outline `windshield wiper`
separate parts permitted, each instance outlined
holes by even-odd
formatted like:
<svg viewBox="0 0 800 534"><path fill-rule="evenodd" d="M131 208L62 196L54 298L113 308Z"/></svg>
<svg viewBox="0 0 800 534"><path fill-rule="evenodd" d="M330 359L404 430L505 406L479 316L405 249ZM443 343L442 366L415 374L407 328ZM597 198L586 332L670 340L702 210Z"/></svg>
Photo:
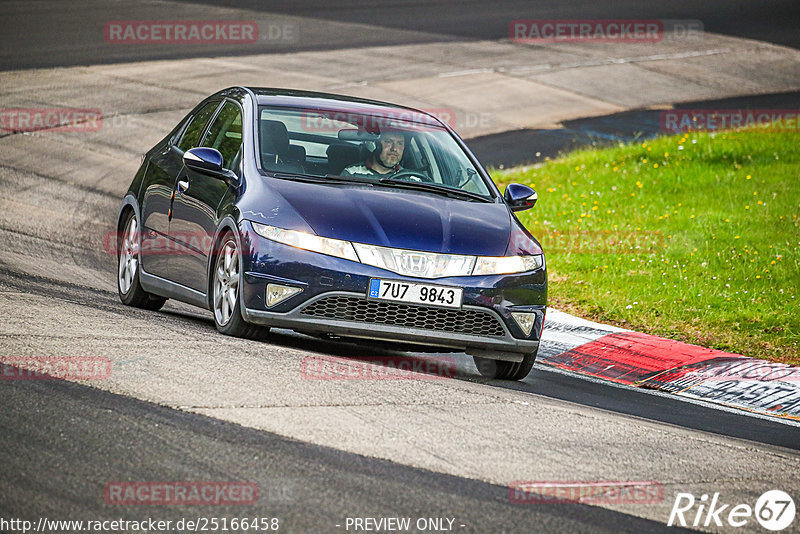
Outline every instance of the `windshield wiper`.
<svg viewBox="0 0 800 534"><path fill-rule="evenodd" d="M432 183L422 182L417 182L398 179L390 177L380 178L380 183L384 184L388 184L424 191L433 192L450 196L492 203L492 199L480 194Z"/></svg>
<svg viewBox="0 0 800 534"><path fill-rule="evenodd" d="M310 175L280 171L278 172L268 171L270 176L282 179L288 179L304 181L319 183L324 183L325 180L321 179L321 177L317 177Z"/></svg>
<svg viewBox="0 0 800 534"><path fill-rule="evenodd" d="M352 176L347 176L328 174L324 177L329 180L339 181L349 183L360 183L374 185L376 180L366 177Z"/></svg>
<svg viewBox="0 0 800 534"><path fill-rule="evenodd" d="M277 178L288 179L316 183L329 183L332 181L336 181L346 183L353 183L374 185L374 180L356 177L351 177L332 175L327 175L325 176L294 173L282 171L270 172L270 175Z"/></svg>

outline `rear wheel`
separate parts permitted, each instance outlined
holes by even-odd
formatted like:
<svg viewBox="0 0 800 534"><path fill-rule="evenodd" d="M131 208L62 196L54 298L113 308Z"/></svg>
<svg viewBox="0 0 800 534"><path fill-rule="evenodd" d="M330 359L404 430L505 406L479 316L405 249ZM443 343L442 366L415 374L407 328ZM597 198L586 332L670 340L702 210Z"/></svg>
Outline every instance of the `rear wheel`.
<svg viewBox="0 0 800 534"><path fill-rule="evenodd" d="M514 362L499 360L494 360L477 356L473 356L475 364L480 374L484 377L509 380L522 380L529 374L536 360L537 352L524 354L522 362Z"/></svg>
<svg viewBox="0 0 800 534"><path fill-rule="evenodd" d="M134 211L129 211L122 226L124 230L117 243L118 263L118 290L121 301L127 305L152 310L159 310L168 299L145 292L141 286L139 278L140 257L139 252L139 225Z"/></svg>
<svg viewBox="0 0 800 534"><path fill-rule="evenodd" d="M255 338L265 331L264 328L245 322L241 312L241 278L239 252L237 244L233 234L228 232L221 239L217 248L218 252L212 275L212 309L217 330L223 334L236 337Z"/></svg>

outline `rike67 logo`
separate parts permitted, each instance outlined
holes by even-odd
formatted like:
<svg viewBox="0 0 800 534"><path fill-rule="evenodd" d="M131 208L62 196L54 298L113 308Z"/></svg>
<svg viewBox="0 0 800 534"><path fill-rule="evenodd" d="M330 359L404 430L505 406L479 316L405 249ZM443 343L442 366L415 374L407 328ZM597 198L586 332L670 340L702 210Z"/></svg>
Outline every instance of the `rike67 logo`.
<svg viewBox="0 0 800 534"><path fill-rule="evenodd" d="M743 503L735 505L723 502L720 498L720 493L716 492L709 498L709 494L704 494L698 499L691 493L678 493L672 508L667 525L671 526L692 527L742 527L751 522L753 518L764 528L771 531L781 531L792 525L796 512L795 504L791 496L780 490L771 490L762 494L756 501L754 506Z"/></svg>

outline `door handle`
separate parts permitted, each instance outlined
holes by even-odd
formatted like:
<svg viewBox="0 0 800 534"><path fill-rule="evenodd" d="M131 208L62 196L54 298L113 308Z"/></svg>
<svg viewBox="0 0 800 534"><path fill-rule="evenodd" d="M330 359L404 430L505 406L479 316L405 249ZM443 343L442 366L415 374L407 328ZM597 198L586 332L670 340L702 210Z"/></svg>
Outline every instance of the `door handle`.
<svg viewBox="0 0 800 534"><path fill-rule="evenodd" d="M189 182L188 180L184 180L182 181L178 181L177 184L179 192L183 193L184 192L189 189Z"/></svg>

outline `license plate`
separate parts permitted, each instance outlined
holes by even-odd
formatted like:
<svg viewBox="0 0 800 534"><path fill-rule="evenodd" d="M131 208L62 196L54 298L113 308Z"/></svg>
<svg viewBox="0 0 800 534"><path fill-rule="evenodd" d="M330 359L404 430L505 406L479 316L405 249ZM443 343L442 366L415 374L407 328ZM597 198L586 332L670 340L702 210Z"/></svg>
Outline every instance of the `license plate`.
<svg viewBox="0 0 800 534"><path fill-rule="evenodd" d="M367 296L371 299L446 307L455 308L461 308L463 289L451 287L398 281L393 280L371 279Z"/></svg>

